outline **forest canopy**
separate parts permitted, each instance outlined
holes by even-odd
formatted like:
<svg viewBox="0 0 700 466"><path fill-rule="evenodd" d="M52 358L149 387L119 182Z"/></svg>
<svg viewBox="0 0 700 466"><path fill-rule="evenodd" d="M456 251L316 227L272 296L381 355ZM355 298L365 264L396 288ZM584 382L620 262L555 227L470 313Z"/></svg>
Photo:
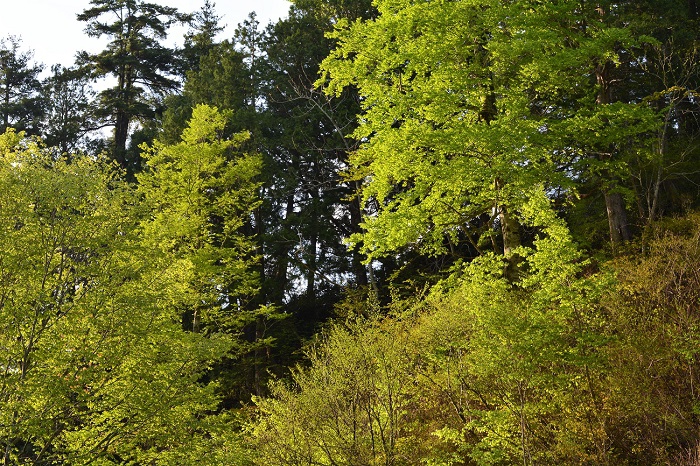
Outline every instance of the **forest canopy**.
<svg viewBox="0 0 700 466"><path fill-rule="evenodd" d="M700 465L700 97L699 4L693 0L580 1L576 0L292 0L287 17L261 26L252 12L226 40L215 3L206 0L198 12L186 12L142 0L91 0L78 15L87 35L106 39L104 51L77 53L75 64L44 67L16 36L0 39L0 450L3 465L437 465ZM181 48L165 45L174 24L187 25Z"/></svg>

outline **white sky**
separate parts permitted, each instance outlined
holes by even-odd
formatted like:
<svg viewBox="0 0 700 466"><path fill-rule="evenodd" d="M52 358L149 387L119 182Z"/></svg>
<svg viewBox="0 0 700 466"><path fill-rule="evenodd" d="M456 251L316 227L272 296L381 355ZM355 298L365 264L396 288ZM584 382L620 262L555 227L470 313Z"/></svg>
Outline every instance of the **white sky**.
<svg viewBox="0 0 700 466"><path fill-rule="evenodd" d="M83 31L86 23L77 21L76 15L90 6L90 0L0 0L0 37L5 38L9 35L21 36L22 40L22 50L34 49L34 61L45 64L47 71L52 64L59 63L68 66L73 64L76 51L83 50L97 53L105 42L86 36ZM245 20L251 11L255 11L262 28L270 21L276 21L282 17L286 17L290 4L289 0L214 0L217 15L223 17L221 23L227 26L221 36L222 39L232 37L237 24ZM180 12L191 13L200 9L205 0L150 0L148 1L178 8ZM172 28L169 38L181 43L182 30Z"/></svg>

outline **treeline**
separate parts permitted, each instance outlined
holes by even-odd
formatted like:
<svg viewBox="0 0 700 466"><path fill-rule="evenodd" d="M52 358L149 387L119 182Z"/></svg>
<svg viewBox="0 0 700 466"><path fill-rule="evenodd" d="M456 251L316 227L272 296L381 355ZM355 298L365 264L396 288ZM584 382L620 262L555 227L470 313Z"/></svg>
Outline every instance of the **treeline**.
<svg viewBox="0 0 700 466"><path fill-rule="evenodd" d="M545 464L700 465L700 291L700 123L699 7L694 0L534 1L293 0L287 17L262 29L252 13L226 41L216 39L223 28L212 2L191 15L140 0L93 0L81 14L86 34L110 41L100 54L78 53L72 67L54 67L48 79L14 36L0 42L0 111L4 133L0 138L0 327L0 439L4 464L476 465ZM180 50L163 46L170 25L190 25ZM95 80L105 77L112 86L96 92Z"/></svg>

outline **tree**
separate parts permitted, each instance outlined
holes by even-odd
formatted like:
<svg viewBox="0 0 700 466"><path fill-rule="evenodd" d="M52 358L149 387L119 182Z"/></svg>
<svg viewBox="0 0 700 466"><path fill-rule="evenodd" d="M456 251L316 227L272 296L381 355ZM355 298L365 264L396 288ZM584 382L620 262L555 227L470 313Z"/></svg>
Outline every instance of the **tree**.
<svg viewBox="0 0 700 466"><path fill-rule="evenodd" d="M52 74L43 83L42 99L46 108L42 132L47 146L56 149L59 154L72 154L91 145L89 134L101 128L103 124L97 116L96 92L91 86L89 77L79 69L68 69L55 64L52 68Z"/></svg>
<svg viewBox="0 0 700 466"><path fill-rule="evenodd" d="M695 388L700 380L699 363L696 350L700 337L700 316L697 311L697 303L700 297L700 218L696 211L683 217L667 218L654 223L647 231L646 251L618 259L614 268L619 285L607 291L604 303L610 317L608 325L611 344L609 376L605 379L603 395L609 406L608 430L613 449L623 454L630 464L654 465L667 463L691 466L697 459L700 437L697 430L698 420L694 414L700 398Z"/></svg>
<svg viewBox="0 0 700 466"><path fill-rule="evenodd" d="M635 195L637 202L639 223L647 226L656 221L664 214L678 213L693 203L687 196L689 186L697 182L694 168L697 164L699 128L697 124L698 102L694 97L700 72L697 28L693 19L696 6L689 2L677 0L668 0L664 2L643 2L627 5L620 21L627 17L629 26L654 38L655 42L631 51L630 57L635 66L626 66L624 72L634 77L618 84L617 91L627 99L640 99L656 111L660 122L658 129L651 136L636 147L638 155L630 162Z"/></svg>
<svg viewBox="0 0 700 466"><path fill-rule="evenodd" d="M260 456L257 464L305 465L320 464L352 465L357 464L604 464L618 459L608 446L605 394L600 392L606 366L607 339L603 336L600 297L612 281L604 274L581 277L585 264L563 221L557 218L548 199L536 187L522 214L525 226L542 228L543 233L530 250L520 251L528 265L516 287L504 272L504 257L490 252L466 265L403 312L397 302L388 316L335 323L309 353L309 364L293 371L291 384L273 384L272 398L256 400L262 414L253 423L252 444Z"/></svg>
<svg viewBox="0 0 700 466"><path fill-rule="evenodd" d="M523 239L518 217L530 187L545 179L549 191L575 192L575 177L569 176L575 164L581 172L602 176L610 188L624 173L624 159L611 153L609 147L620 147L625 140L646 134L657 125L653 112L634 103L600 101L609 89L608 77L592 78L614 68L620 45L636 42L625 29L597 21L592 4L581 8L579 2L559 2L551 8L538 8L526 2L378 2L380 17L370 22L340 23L335 35L340 44L322 65L327 75L317 84L327 85L327 92L338 95L346 86L358 86L363 102L361 124L354 136L364 143L351 161L357 179L367 181L363 189L363 201L376 207L377 214L365 219L365 234L356 236L364 251L377 257L407 246L432 255L455 249L474 255L487 248L497 247L518 266L517 250ZM593 154L601 156L587 166ZM612 213L610 223L617 231Z"/></svg>
<svg viewBox="0 0 700 466"><path fill-rule="evenodd" d="M0 445L1 464L113 464L136 463L199 464L211 455L213 464L221 464L210 450L223 446L226 440L221 418L210 415L219 403L213 387L201 379L205 369L229 350L232 342L183 331L177 310L171 304L173 290L166 278L173 274L169 258L145 246L137 228L143 212L132 190L107 160L87 156L55 157L34 140L22 140L22 135L9 131L0 137L0 187L3 193L0 212L0 273Z"/></svg>
<svg viewBox="0 0 700 466"><path fill-rule="evenodd" d="M259 204L258 192L260 185L258 179L262 168L260 155L243 153L239 148L249 136L248 132L239 133L230 138L221 137L230 115L207 105L198 105L178 144L166 144L156 141L150 146L143 146L147 169L138 176L139 187L151 212L151 218L143 223L145 239L153 249L161 251L172 263L171 287L175 291L172 306L182 313L186 328L209 335L245 335L247 328L259 328L281 317L272 306L261 305L258 295L260 277L257 273L256 241L245 233L250 214ZM237 350L213 369L221 381L227 405L235 404L249 395L248 389L259 392L262 388L261 361L256 357L252 360L253 383L248 382L246 374L224 374L221 365L226 366L272 344L262 330L249 339L237 339ZM243 382L237 379L243 375Z"/></svg>
<svg viewBox="0 0 700 466"><path fill-rule="evenodd" d="M212 105L223 109L227 120L219 135L224 138L232 137L239 132L244 131L251 136L246 140L241 140L241 152L263 150L264 127L257 109L259 90L251 80L255 78L245 53L241 52L233 42L225 41L212 46L207 55L200 58L199 70L189 72L182 95L170 97L164 115L162 140L169 144L175 144L177 136L192 113L193 108L200 104ZM266 369L272 364L269 329L276 319L260 314L251 325L245 327L245 337L248 342L260 342L252 353L236 361L227 361L227 377L231 379L230 384L239 388L240 392L228 398L235 403L248 397L251 392L260 393L265 390ZM282 303L269 297L264 290L266 283L264 277L266 256L262 246L265 230L271 222L270 217L262 216L259 205L252 212L242 229L249 238L255 238L256 249L254 255L258 257L256 274L260 282L261 290L248 305L248 316L254 315L254 311L265 305ZM266 159L265 169L261 174L261 181L268 176L269 166ZM260 199L266 198L262 193Z"/></svg>
<svg viewBox="0 0 700 466"><path fill-rule="evenodd" d="M20 48L22 39L12 36L0 40L0 131L4 132L7 128L12 127L18 130L26 130L34 134L40 132L40 122L43 111L40 95L41 85L38 77L43 69L43 65L32 63L33 51L22 52Z"/></svg>
<svg viewBox="0 0 700 466"><path fill-rule="evenodd" d="M177 9L139 0L91 0L91 7L78 14L78 19L87 23L85 32L92 37L108 37L110 41L106 49L98 54L79 53L78 63L88 67L97 78L110 75L117 79L116 85L100 93L101 103L105 116L110 116L114 125L113 157L124 168L132 172L138 169L138 160L127 160L126 149L130 126L136 119L153 120L161 97L178 86L176 82L170 75L175 67L174 52L161 44L167 36L168 28L176 22L184 22L188 17L177 12Z"/></svg>
<svg viewBox="0 0 700 466"><path fill-rule="evenodd" d="M278 380L272 387L273 398L255 400L261 412L251 433L256 455L256 465L274 464L282 466L324 464L349 465L407 464L426 458L432 445L422 442L421 427L415 415L423 407L418 405L418 393L414 388L415 374L412 365L415 348L411 345L410 334L399 322L361 321L335 325L325 332L317 346L307 351L310 367L298 367L293 372L290 385Z"/></svg>
<svg viewBox="0 0 700 466"><path fill-rule="evenodd" d="M246 63L244 54L236 49L235 43L227 40L213 44L202 51L204 55L198 57L198 66L187 73L182 93L169 96L165 101L166 106L163 115L163 129L161 137L167 143L177 143L180 139L180 135L191 117L193 107L202 104L211 105L223 109L230 110L228 126L226 130L228 136L243 131L251 131L251 137L257 136L257 121L254 109L248 103L256 99L249 94L256 91L250 82L250 70Z"/></svg>
<svg viewBox="0 0 700 466"><path fill-rule="evenodd" d="M183 274L191 274L190 280L182 280L179 286L191 289L182 296L190 296L192 301L176 305L191 312L192 330L198 332L212 326L211 331L232 331L246 306L245 299L255 295L258 280L254 272L254 242L240 232L249 214L258 204L257 191L260 183L256 181L261 169L260 156L237 153L237 148L249 135L241 132L231 139L221 139L220 134L226 123L227 115L214 107L199 105L193 111L193 115L178 144L166 145L156 141L150 146L143 146L147 170L138 177L139 187L152 214L152 218L144 223L145 236L152 246L172 255L172 259Z"/></svg>
<svg viewBox="0 0 700 466"><path fill-rule="evenodd" d="M334 41L324 37L325 32L332 29L332 24L321 4L308 4L304 9L292 7L287 18L268 27L264 41L262 89L265 103L262 113L268 132L265 149L272 167L268 193L270 216L279 220L268 228L266 249L268 256L269 295L280 301L286 295L293 296L292 306L297 307L300 319L310 323L324 317L319 311L319 302L331 303L348 280L359 286L367 285L367 273L356 251L349 262L343 238L349 236L359 224L359 205L352 195L352 183L343 183L340 173L347 165L348 154L357 147L349 137L355 125L355 115L359 110L357 95L350 90L337 99L326 96L313 88L320 62L331 50ZM303 287L293 287L294 281L302 281Z"/></svg>
<svg viewBox="0 0 700 466"><path fill-rule="evenodd" d="M215 9L216 4L209 0L205 0L204 4L198 12L194 13L190 26L190 30L185 34L184 41L184 46L181 52L183 63L183 68L180 72L184 78L189 71L198 71L200 68L200 61L202 57L207 56L209 52L216 44L215 39L217 34L224 30L224 26L220 25L221 17L217 16Z"/></svg>

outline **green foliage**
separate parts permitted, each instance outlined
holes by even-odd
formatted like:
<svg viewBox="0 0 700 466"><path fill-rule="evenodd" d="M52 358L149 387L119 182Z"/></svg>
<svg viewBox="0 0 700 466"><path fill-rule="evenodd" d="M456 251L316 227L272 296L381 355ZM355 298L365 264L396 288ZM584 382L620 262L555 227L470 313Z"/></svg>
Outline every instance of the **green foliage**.
<svg viewBox="0 0 700 466"><path fill-rule="evenodd" d="M620 259L613 265L621 283L618 289L608 294L605 303L610 315L610 331L617 334L616 343L610 350L611 372L607 383L609 403L616 416L608 426L615 448L624 453L632 464L668 464L695 465L700 441L697 429L697 416L700 403L696 387L698 382L698 349L700 342L700 317L698 313L700 282L700 218L696 212L685 217L668 220L648 234L646 252Z"/></svg>
<svg viewBox="0 0 700 466"><path fill-rule="evenodd" d="M79 68L54 69L39 100L38 67L13 37L0 42L0 125L44 133L47 146L9 128L0 138L0 463L15 464L460 465L700 465L698 349L700 342L700 218L696 213L669 220L668 212L687 212L698 203L698 1L692 0L523 0L293 0L288 17L261 31L253 13L237 27L232 40L216 43L220 20L209 0L193 17L145 0L93 0L80 16L88 35L110 39L102 53L78 55ZM115 124L113 165L101 156L75 155L89 145L85 133L105 122ZM189 21L184 48L179 54L162 45L170 25ZM111 74L118 82L93 101L88 80ZM636 227L643 235L638 243L630 241Z"/></svg>
<svg viewBox="0 0 700 466"><path fill-rule="evenodd" d="M533 251L519 251L526 260L521 280L515 284L504 275L505 260L489 253L465 266L462 271L432 291L422 310L378 321L334 327L319 348L309 354L310 367L293 372L294 385L274 384L272 400L258 400L262 415L253 429L255 445L264 453L258 464L446 464L592 464L611 460L600 409L600 376L605 372L607 339L601 332L604 317L597 302L610 280L603 276L580 277L585 266L563 223L550 213L545 196L532 196L532 223L545 225L543 236L535 242ZM385 433L393 440L389 449L377 433Z"/></svg>
<svg viewBox="0 0 700 466"><path fill-rule="evenodd" d="M260 418L252 433L255 449L258 453L256 464L294 465L299 464L377 465L384 464L405 464L425 455L435 446L427 442L428 438L420 435L421 427L416 418L418 412L427 409L418 397L413 385L414 367L412 360L415 349L405 326L399 323L357 320L343 325L334 325L322 338L319 346L311 348L307 353L311 366L307 369L299 367L293 373L294 384L289 386L279 381L272 386L273 399L259 399Z"/></svg>
<svg viewBox="0 0 700 466"><path fill-rule="evenodd" d="M166 37L169 27L177 22L184 22L187 18L174 8L140 0L90 0L90 6L77 16L79 21L87 22L85 32L92 37L106 37L110 41L104 51L94 54L79 52L77 63L86 68L96 77L113 76L116 80L116 85L102 91L100 97L102 116L112 118L114 126L113 158L131 174L139 170L139 159L127 159L126 146L129 134L129 125L137 118L149 121L154 120L157 101L176 88L176 83L170 75L174 70L176 63L173 51L161 44Z"/></svg>
<svg viewBox="0 0 700 466"><path fill-rule="evenodd" d="M43 69L43 65L32 63L33 51L21 51L21 38L9 36L0 40L0 132L5 132L8 128L12 127L19 131L29 131L33 134L38 134L40 129L40 121L44 111L40 94L41 86L39 75Z"/></svg>
<svg viewBox="0 0 700 466"><path fill-rule="evenodd" d="M54 159L40 144L11 132L0 136L0 188L4 194L0 204L0 329L0 440L4 461L16 464L122 464L127 463L202 464L203 454L228 437L214 417L203 416L218 405L213 386L200 382L205 369L232 347L226 339L208 339L182 330L178 311L171 304L168 276L169 264L149 250L137 235L138 220L144 215L132 190L120 180L121 173L105 160L80 157Z"/></svg>
<svg viewBox="0 0 700 466"><path fill-rule="evenodd" d="M227 406L237 405L262 388L263 368L267 364L263 356L275 342L265 329L286 316L275 307L259 299L260 276L259 269L260 260L255 239L250 233L250 215L260 204L259 195L262 160L258 154L246 154L239 147L250 137L247 132L237 134L230 138L223 137L231 112L220 112L214 107L199 105L193 109L193 115L178 144L167 144L157 141L151 146L142 146L147 169L138 176L139 190L143 195L151 216L141 223L145 243L164 261L170 265L163 277L173 306L182 314L183 325L192 331L231 339L234 335L235 349L210 369L208 376L220 382L220 391Z"/></svg>
<svg viewBox="0 0 700 466"><path fill-rule="evenodd" d="M600 20L595 5L575 1L555 2L442 2L386 1L377 3L380 15L372 21L340 22L333 36L339 45L323 63L324 77L316 83L335 95L348 86L358 87L364 108L355 137L363 143L351 161L355 178L363 181L363 200L378 211L365 219L365 232L352 238L368 254L378 257L409 246L430 254L442 254L449 245L469 241L483 248L482 235L490 236L494 227L501 227L505 256L520 244L517 226L530 187L546 180L549 188L572 193L581 177L601 177L604 193L619 188L619 180L628 176L622 157L624 140L642 139L660 123L649 106L610 101L608 80L624 49L636 46L647 39L632 37L628 31Z"/></svg>
<svg viewBox="0 0 700 466"><path fill-rule="evenodd" d="M96 93L90 86L90 77L82 70L71 68L64 68L56 65L51 68L52 75L43 82L42 96L45 107L45 114L43 124L43 137L47 146L55 149L57 154L63 154L67 155L86 149L92 141L88 134L93 130L101 126L101 122L95 114L99 113L95 102Z"/></svg>
<svg viewBox="0 0 700 466"><path fill-rule="evenodd" d="M358 230L361 217L359 204L353 194L354 184L343 179L340 173L347 165L347 158L357 145L348 137L355 125L355 116L359 109L356 93L346 92L338 98L327 96L313 88L319 65L332 48L333 41L323 35L332 29L332 19L326 16L337 5L332 2L306 2L290 9L288 17L268 27L263 43L265 54L260 67L266 104L263 115L264 123L269 129L265 144L271 170L268 181L268 201L264 207L276 221L270 224L265 241L275 269L269 280L270 297L280 300L289 295L291 306L302 319L316 321L326 316L316 311L321 301L331 303L337 299L340 288L349 281L354 285L367 285L368 278L359 253L348 254L342 238ZM295 280L302 281L306 286L294 287ZM327 316L331 305L325 305L323 313ZM358 7L366 2L355 0Z"/></svg>
<svg viewBox="0 0 700 466"><path fill-rule="evenodd" d="M215 5L209 0L205 0L199 11L193 14L190 23L190 30L185 34L183 49L179 52L182 60L182 69L180 72L184 77L187 72L200 69L200 61L215 45L215 38L217 34L223 31L224 27L220 25L221 18L216 14Z"/></svg>
<svg viewBox="0 0 700 466"><path fill-rule="evenodd" d="M225 112L220 112L214 107L200 105L195 108L188 127L183 131L180 144L166 145L157 141L151 146L143 146L146 171L138 176L139 188L152 215L142 225L146 244L173 262L170 288L174 297L173 306L193 311L193 328L198 332L200 319L214 330L240 328L241 310L247 308L246 300L254 296L258 285L258 278L253 270L256 262L254 241L241 233L248 216L259 204L257 191L260 185L256 180L261 170L260 156L237 153L236 148L249 137L247 133L240 133L232 139L220 139L229 115Z"/></svg>
<svg viewBox="0 0 700 466"><path fill-rule="evenodd" d="M291 384L275 383L271 400L257 400L261 415L252 426L253 445L261 454L256 464L429 464L433 465L592 464L695 464L698 450L697 348L700 339L697 309L700 274L698 215L666 223L647 239L647 254L618 259L608 265L612 272L594 273L595 267L575 247L563 222L551 213L545 196L533 196L523 215L544 229L531 250L519 251L525 259L520 279L516 284L504 276L504 259L493 254L483 255L434 288L424 303L392 318L361 320L335 325L308 354L310 367L295 370ZM371 448L372 426L379 432L381 414L373 425L370 413L380 413L394 420L397 429L393 451ZM390 396L392 384L377 376L375 370L398 382L393 401L398 415L392 418L384 402Z"/></svg>
<svg viewBox="0 0 700 466"><path fill-rule="evenodd" d="M244 61L244 55L235 49L235 45L228 40L207 47L198 58L199 66L188 72L182 95L169 96L166 100L166 108L163 118L163 134L161 138L167 143L174 144L179 141L181 132L186 128L193 107L202 104L214 106L232 112L227 114L230 119L228 133L241 131L245 128L251 128L245 111L251 99L249 77L249 70Z"/></svg>

